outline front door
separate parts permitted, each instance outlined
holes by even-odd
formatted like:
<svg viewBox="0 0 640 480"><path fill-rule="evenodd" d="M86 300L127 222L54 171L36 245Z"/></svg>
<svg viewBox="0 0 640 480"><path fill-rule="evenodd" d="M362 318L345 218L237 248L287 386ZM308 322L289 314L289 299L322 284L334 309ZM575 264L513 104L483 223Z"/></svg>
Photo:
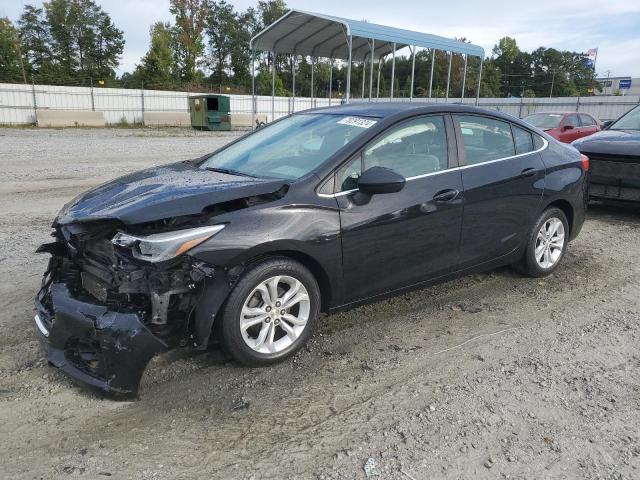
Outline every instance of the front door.
<svg viewBox="0 0 640 480"><path fill-rule="evenodd" d="M544 189L545 166L539 153L534 146L534 139L529 131L504 121L479 115L455 115L454 120L460 138L461 148L460 162L464 164L461 168L465 202L460 251L460 269L480 265L512 253L525 241L534 218L538 214Z"/></svg>
<svg viewBox="0 0 640 480"><path fill-rule="evenodd" d="M336 184L341 192L336 197L340 206L345 294L345 303L369 297L451 272L457 263L458 250L462 217L462 186L460 170L450 168L458 156L448 154L455 149L454 136L450 118L443 115L429 115L406 121L391 128L376 138L354 159L338 171ZM359 174L372 166L381 166L393 169L407 179L403 189L396 193L365 196L356 190Z"/></svg>

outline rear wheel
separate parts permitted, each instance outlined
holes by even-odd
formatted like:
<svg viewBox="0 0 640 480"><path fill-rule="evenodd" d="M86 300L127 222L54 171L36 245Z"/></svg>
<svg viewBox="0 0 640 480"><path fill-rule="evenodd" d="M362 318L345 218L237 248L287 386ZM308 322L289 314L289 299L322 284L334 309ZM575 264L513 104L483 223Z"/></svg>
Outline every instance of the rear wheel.
<svg viewBox="0 0 640 480"><path fill-rule="evenodd" d="M300 263L287 258L275 258L258 263L245 273L228 298L222 313L222 328L225 347L236 360L246 365L257 366L271 364L288 357L300 349L312 334L316 324L320 308L320 292L317 282L309 270Z"/></svg>
<svg viewBox="0 0 640 480"><path fill-rule="evenodd" d="M520 267L521 272L534 277L541 277L549 275L556 270L565 254L568 242L569 234L568 222L565 215L560 209L553 207L544 211L535 224L530 234Z"/></svg>

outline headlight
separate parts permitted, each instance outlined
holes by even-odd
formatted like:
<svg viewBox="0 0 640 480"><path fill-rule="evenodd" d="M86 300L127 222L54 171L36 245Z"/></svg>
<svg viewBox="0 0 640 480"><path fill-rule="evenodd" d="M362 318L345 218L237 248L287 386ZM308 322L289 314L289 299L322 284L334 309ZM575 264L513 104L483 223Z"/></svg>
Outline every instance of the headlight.
<svg viewBox="0 0 640 480"><path fill-rule="evenodd" d="M132 253L135 258L155 263L169 260L177 257L183 254L212 237L223 229L226 225L216 225L214 226L202 227L149 235L147 236L136 236L121 232L115 235L112 241L114 245L127 248L131 248Z"/></svg>

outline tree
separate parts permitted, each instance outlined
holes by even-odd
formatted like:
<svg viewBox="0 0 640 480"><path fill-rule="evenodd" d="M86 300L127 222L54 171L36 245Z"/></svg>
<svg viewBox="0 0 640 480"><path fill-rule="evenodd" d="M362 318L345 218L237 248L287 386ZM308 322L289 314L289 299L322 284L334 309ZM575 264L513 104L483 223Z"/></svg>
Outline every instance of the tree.
<svg viewBox="0 0 640 480"><path fill-rule="evenodd" d="M271 96L272 92L272 74L266 70L260 72L256 77L256 95L266 95ZM275 96L286 96L287 93L284 87L282 79L276 74L275 81Z"/></svg>
<svg viewBox="0 0 640 480"><path fill-rule="evenodd" d="M24 81L24 73L21 67L21 61L18 32L8 18L0 18L0 82L9 82Z"/></svg>
<svg viewBox="0 0 640 480"><path fill-rule="evenodd" d="M287 13L288 9L285 0L270 0L268 1L259 1L257 9L262 23L261 27L263 28L270 25L285 14Z"/></svg>
<svg viewBox="0 0 640 480"><path fill-rule="evenodd" d="M209 4L206 27L205 30L209 39L209 56L208 65L213 71L212 77L218 84L222 88L223 83L232 76L231 58L234 47L234 41L237 36L236 32L240 27L238 16L233 7L224 0L219 1L211 0Z"/></svg>
<svg viewBox="0 0 640 480"><path fill-rule="evenodd" d="M77 83L88 84L90 78L113 79L124 45L123 32L114 26L108 14L92 0L51 0L44 3L42 9L27 5L18 23L27 65L26 69L40 81L51 83Z"/></svg>
<svg viewBox="0 0 640 480"><path fill-rule="evenodd" d="M115 71L119 64L119 58L123 51L125 41L123 37L123 32L115 27L110 18L105 12L99 11L97 15L97 32L95 38L95 42L92 46L90 53L91 57L92 65L91 73L98 76L99 78L114 77Z"/></svg>
<svg viewBox="0 0 640 480"><path fill-rule="evenodd" d="M77 21L76 15L78 10L73 7L71 0L52 0L44 5L45 9L46 23L50 35L49 46L55 66L50 73L58 77L65 82L69 82L73 77L79 66L78 55L74 43L74 28Z"/></svg>
<svg viewBox="0 0 640 480"><path fill-rule="evenodd" d="M156 22L150 29L150 48L143 58L141 64L137 67L135 80L140 86L140 81L143 81L145 86L153 88L171 89L175 84L174 67L174 55L171 47L173 42L172 37L172 31L171 27L168 23Z"/></svg>
<svg viewBox="0 0 640 480"><path fill-rule="evenodd" d="M235 29L233 37L233 48L231 54L231 65L234 75L234 80L237 85L248 87L251 82L251 61L250 40L260 29L258 20L256 10L252 8L248 8L245 12L238 14L238 28Z"/></svg>
<svg viewBox="0 0 640 480"><path fill-rule="evenodd" d="M40 8L36 8L30 5L26 5L23 13L17 23L21 40L22 53L26 63L25 67L30 74L46 71L50 71L53 63L52 56L49 47L51 40L50 33L44 17L44 11Z"/></svg>
<svg viewBox="0 0 640 480"><path fill-rule="evenodd" d="M206 0L170 0L170 12L175 16L174 37L174 49L175 53L176 69L179 79L185 82L193 82L197 77L197 66L204 50L203 31L205 25L207 13L207 5Z"/></svg>

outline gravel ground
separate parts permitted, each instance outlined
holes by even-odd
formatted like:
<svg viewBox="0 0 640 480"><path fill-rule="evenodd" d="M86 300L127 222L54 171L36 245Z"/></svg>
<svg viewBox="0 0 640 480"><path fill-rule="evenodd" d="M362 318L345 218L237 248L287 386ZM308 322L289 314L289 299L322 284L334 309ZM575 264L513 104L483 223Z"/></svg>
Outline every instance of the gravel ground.
<svg viewBox="0 0 640 480"><path fill-rule="evenodd" d="M0 129L0 161L3 177L0 187L0 386L0 478L255 479L322 478L326 479L535 478L640 479L640 210L594 206L581 235L572 245L559 272L543 280L523 278L508 268L464 278L322 319L318 333L296 358L263 370L238 367L216 352L175 351L154 360L145 375L138 402L115 402L103 399L75 385L43 362L32 324L32 301L47 259L32 253L48 236L50 222L61 205L86 188L134 169L200 155L233 138L232 134L205 134L186 131Z"/></svg>

